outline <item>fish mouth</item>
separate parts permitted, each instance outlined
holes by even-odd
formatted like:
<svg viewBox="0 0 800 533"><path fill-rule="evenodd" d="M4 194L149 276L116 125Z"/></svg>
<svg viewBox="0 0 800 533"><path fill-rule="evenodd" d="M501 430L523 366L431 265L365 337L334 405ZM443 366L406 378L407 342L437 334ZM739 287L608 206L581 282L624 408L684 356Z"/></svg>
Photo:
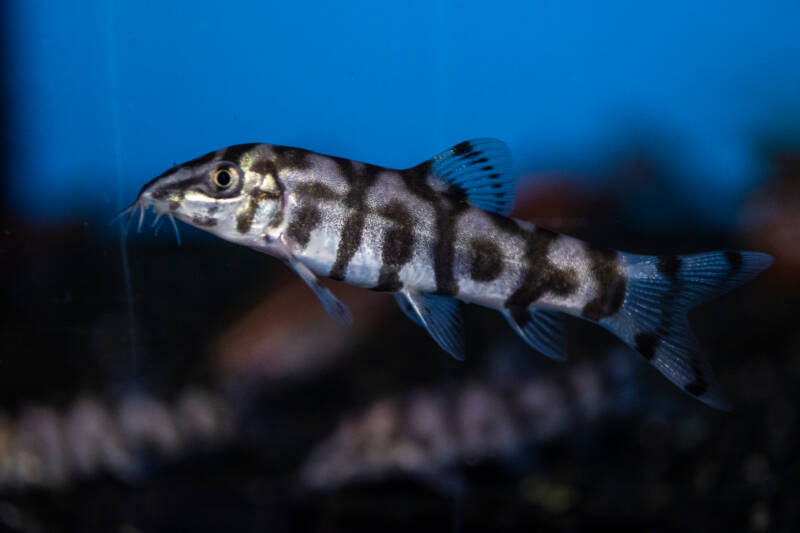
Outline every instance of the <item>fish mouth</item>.
<svg viewBox="0 0 800 533"><path fill-rule="evenodd" d="M139 210L138 223L138 227L137 231L141 232L142 225L144 221L145 212L151 205L145 205L144 200L140 194L136 201L112 218L109 223L112 224L117 221L124 221L128 217L126 222L123 223L126 231L129 229L132 222L136 217L136 211Z"/></svg>
<svg viewBox="0 0 800 533"><path fill-rule="evenodd" d="M154 234L157 235L160 225L163 221L162 217L165 215L173 227L178 245L181 246L181 241L179 231L173 214L167 209L160 209L158 204L152 200L144 190L138 196L136 201L116 215L110 222L110 225L119 220L121 224L121 230L125 236L127 235L134 220L138 218L137 229L137 233L141 233L145 219L146 211L152 208L156 215L149 227L154 228Z"/></svg>

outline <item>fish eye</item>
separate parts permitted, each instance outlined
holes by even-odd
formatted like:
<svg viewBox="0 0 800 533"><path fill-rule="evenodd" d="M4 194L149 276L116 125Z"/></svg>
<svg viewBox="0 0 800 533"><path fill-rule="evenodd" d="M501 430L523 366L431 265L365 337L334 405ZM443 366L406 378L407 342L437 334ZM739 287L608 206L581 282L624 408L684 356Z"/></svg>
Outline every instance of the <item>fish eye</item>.
<svg viewBox="0 0 800 533"><path fill-rule="evenodd" d="M225 190L231 187L234 182L235 177L233 172L229 169L225 168L218 168L212 172L211 179L213 185L219 190Z"/></svg>

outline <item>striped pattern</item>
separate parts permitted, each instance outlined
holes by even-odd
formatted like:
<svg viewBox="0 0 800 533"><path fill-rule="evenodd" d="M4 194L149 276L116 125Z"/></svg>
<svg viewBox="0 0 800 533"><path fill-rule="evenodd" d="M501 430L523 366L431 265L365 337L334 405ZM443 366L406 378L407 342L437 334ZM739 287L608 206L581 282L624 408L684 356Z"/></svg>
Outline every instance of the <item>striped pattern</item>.
<svg viewBox="0 0 800 533"><path fill-rule="evenodd" d="M393 226L386 231L381 252L382 262L377 285L372 290L394 292L400 290L403 286L399 276L400 271L411 259L413 255L414 239L414 227L415 221L410 211L400 201L393 201L383 207L380 211L381 215L393 222Z"/></svg>
<svg viewBox="0 0 800 533"><path fill-rule="evenodd" d="M345 280L345 275L351 260L361 244L367 212L364 200L368 190L376 180L379 168L374 166L357 163L344 159L335 158L334 160L339 168L342 176L347 182L349 187L347 195L343 199L344 206L349 210L349 214L343 226L336 255L336 261L330 271L329 277L339 281Z"/></svg>
<svg viewBox="0 0 800 533"><path fill-rule="evenodd" d="M555 265L548 257L552 244L559 238L558 234L472 207L456 189L444 189L427 162L404 171L395 171L317 154L302 159L297 152L288 159L284 152L274 159L278 174L291 182L286 186L297 198L294 207L289 210L287 231L318 274L379 291L392 292L408 288L471 301L483 301L481 290L498 294L496 306L508 308L522 327L530 320L528 310L539 303L550 305L577 293L579 285L577 272L572 268ZM601 255L605 269L586 266L585 274L594 276L593 284L602 288L613 270L619 276L614 258ZM620 304L613 299L624 293L624 279L620 279L623 290L618 287L594 296L608 315ZM485 219L491 231L476 229L473 220ZM292 161L289 168L281 168L282 161ZM331 257L329 264L320 259L320 255ZM466 294L461 292L461 285L471 287ZM586 255L593 254L588 245ZM365 277L365 269L373 273Z"/></svg>
<svg viewBox="0 0 800 533"><path fill-rule="evenodd" d="M581 316L596 321L612 316L618 312L623 303L626 290L626 278L619 261L619 251L590 247L586 247L591 264L590 268L598 289L596 297L586 303L581 312Z"/></svg>
<svg viewBox="0 0 800 533"><path fill-rule="evenodd" d="M454 198L438 193L431 184L430 161L402 172L402 178L408 191L419 199L429 204L434 213L436 232L436 236L432 246L432 256L435 281L435 294L449 296L458 296L458 286L454 273L454 261L455 227L459 217L468 207L463 197Z"/></svg>
<svg viewBox="0 0 800 533"><path fill-rule="evenodd" d="M506 300L504 304L519 327L524 327L530 320L529 308L533 305L547 292L563 297L573 294L578 288L578 281L574 271L557 267L548 258L550 247L559 236L554 232L538 227L524 228L514 221L495 214L494 221L498 226L510 234L521 238L524 242L526 263L519 284Z"/></svg>
<svg viewBox="0 0 800 533"><path fill-rule="evenodd" d="M350 322L350 312L315 276L323 276L379 291L396 292L403 310L428 330L441 347L459 359L465 355L457 299L499 309L521 337L551 358L564 359L564 312L602 324L634 348L670 380L711 406L723 407L727 404L689 330L686 312L693 305L734 288L769 266L773 259L761 253L731 251L689 255L640 256L602 249L505 216L513 202L514 183L510 176L510 154L506 145L494 139L478 139L458 144L420 165L404 170L393 170L289 147L245 143L209 153L165 172L144 186L130 211L154 206L161 215L179 219L234 242L275 255L287 262L317 294L330 314L341 323Z"/></svg>
<svg viewBox="0 0 800 533"><path fill-rule="evenodd" d="M396 171L290 147L258 144L236 145L204 155L179 167L192 170L212 162L229 161L274 183L273 189L250 188L242 195L235 219L236 232L246 238L255 224L262 203L290 200L286 207L276 211L267 226L270 232L285 234L298 248L298 253L317 274L380 291L394 292L407 288L506 308L521 328L531 319L528 310L537 305L556 306L597 321L617 313L625 293L625 281L614 252L585 247L586 264L572 265L568 259L557 264L549 258L558 234L470 206L472 192L461 187L482 179L487 182L487 191L494 191L494 166L508 168L507 148L497 141L486 139L462 143L428 161L406 170ZM188 189L204 178L187 173L187 178L154 191L154 196L169 196L174 208L180 205L181 197L174 192ZM212 228L216 222L211 213L194 215L190 222L199 227ZM577 297L581 281L589 278L592 290L581 289L592 298ZM488 193L507 197L512 189ZM445 183L448 175L461 182ZM486 194L479 188L477 199ZM483 228L475 221L486 221Z"/></svg>

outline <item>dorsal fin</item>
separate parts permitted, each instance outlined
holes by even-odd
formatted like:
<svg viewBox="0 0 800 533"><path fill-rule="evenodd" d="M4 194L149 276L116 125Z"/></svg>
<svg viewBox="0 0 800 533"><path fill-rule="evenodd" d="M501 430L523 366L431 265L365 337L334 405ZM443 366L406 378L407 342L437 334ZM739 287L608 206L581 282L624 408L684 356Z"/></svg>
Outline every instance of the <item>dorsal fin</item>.
<svg viewBox="0 0 800 533"><path fill-rule="evenodd" d="M482 138L462 142L442 152L427 162L431 176L442 180L446 185L460 189L466 196L467 201L471 204L485 210L505 215L509 214L514 207L515 181L511 173L511 155L507 146L501 141L489 138Z"/></svg>

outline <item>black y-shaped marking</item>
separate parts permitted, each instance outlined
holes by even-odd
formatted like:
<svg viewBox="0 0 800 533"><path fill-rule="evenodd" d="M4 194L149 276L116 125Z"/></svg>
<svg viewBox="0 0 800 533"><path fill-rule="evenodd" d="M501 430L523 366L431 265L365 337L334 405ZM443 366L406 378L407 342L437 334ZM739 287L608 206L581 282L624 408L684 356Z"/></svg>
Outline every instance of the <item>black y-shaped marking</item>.
<svg viewBox="0 0 800 533"><path fill-rule="evenodd" d="M377 209L377 213L393 222L393 226L386 231L383 241L381 253L382 263L378 283L372 290L394 292L399 290L404 286L399 278L399 272L411 259L413 255L414 237L414 220L408 209L400 201L393 201L388 204Z"/></svg>
<svg viewBox="0 0 800 533"><path fill-rule="evenodd" d="M348 183L349 189L344 199L344 203L349 212L341 231L336 258L329 274L330 278L340 281L345 280L348 265L361 244L367 212L365 201L367 192L377 178L380 168L372 165L356 165L353 161L339 158L332 158L339 168L341 174Z"/></svg>

